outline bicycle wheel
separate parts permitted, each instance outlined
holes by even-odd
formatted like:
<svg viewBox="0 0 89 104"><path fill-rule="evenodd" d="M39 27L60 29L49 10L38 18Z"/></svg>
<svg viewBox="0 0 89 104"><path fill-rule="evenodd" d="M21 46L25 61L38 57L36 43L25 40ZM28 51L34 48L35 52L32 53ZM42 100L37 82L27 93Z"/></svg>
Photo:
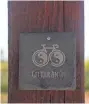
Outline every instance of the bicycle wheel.
<svg viewBox="0 0 89 104"><path fill-rule="evenodd" d="M51 62L51 65L55 67L58 67L64 64L65 60L65 55L62 51L58 50L55 50L49 54L49 58Z"/></svg>
<svg viewBox="0 0 89 104"><path fill-rule="evenodd" d="M43 50L39 50L35 52L34 53L32 56L32 60L35 65L39 67L43 67L43 66L47 65L49 60L48 61L47 53Z"/></svg>

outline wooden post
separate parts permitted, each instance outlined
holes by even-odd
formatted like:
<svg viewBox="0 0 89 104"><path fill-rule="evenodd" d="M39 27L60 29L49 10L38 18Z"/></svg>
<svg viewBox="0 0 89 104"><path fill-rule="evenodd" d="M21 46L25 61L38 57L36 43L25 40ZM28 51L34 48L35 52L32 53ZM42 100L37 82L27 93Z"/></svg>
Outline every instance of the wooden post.
<svg viewBox="0 0 89 104"><path fill-rule="evenodd" d="M71 31L76 33L76 56L77 54L76 59L76 63L77 61L76 68L76 81L77 81L76 83L77 87L75 91L65 91L65 102L67 103L71 102L69 103L83 103L84 101L84 6L83 1L73 1L71 2L64 2L64 22L65 20L64 25L64 31L67 32Z"/></svg>
<svg viewBox="0 0 89 104"><path fill-rule="evenodd" d="M84 2L82 1L9 1L8 4L8 22L9 34L8 32L9 39L8 44L9 42L9 73L8 96L8 102L11 103L66 103L83 103L84 101L84 63L83 65L84 57L84 12ZM23 32L75 32L76 34L77 41L76 45L77 49L76 48L77 60L77 66L76 64L77 72L76 71L77 78L76 76L77 82L77 87L75 91L67 91L69 90L63 91L42 91L34 90L36 91L28 90L30 91L23 90L19 90L18 86L19 70L19 41L20 33Z"/></svg>

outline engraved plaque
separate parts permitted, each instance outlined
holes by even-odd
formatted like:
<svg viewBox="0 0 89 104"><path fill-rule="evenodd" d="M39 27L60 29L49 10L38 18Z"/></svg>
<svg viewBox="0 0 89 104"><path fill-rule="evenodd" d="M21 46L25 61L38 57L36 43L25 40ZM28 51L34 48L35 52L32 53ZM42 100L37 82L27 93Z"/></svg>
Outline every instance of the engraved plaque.
<svg viewBox="0 0 89 104"><path fill-rule="evenodd" d="M64 32L62 33L54 32L52 33L22 33L20 34L19 51L19 89L22 90L69 90L74 90L76 87L76 43L75 34L73 33L68 33Z"/></svg>

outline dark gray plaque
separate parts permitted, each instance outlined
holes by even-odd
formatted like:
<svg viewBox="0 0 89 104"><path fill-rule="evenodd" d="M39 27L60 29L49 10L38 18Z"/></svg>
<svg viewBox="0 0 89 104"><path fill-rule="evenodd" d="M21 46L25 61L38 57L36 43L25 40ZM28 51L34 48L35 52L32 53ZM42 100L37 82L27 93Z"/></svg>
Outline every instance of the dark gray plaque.
<svg viewBox="0 0 89 104"><path fill-rule="evenodd" d="M74 90L76 87L76 43L75 34L73 33L67 33L65 32L61 33L55 32L53 33L22 33L20 34L19 53L19 89L22 90L65 90L69 89L70 90Z"/></svg>

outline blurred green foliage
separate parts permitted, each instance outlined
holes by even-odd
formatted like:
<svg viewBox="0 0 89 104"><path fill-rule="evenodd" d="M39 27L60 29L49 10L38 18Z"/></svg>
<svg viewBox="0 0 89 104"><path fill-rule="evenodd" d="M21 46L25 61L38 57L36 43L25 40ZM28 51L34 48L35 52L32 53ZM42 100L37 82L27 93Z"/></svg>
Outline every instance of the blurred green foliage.
<svg viewBox="0 0 89 104"><path fill-rule="evenodd" d="M8 67L8 62L6 61L2 61L1 63L0 61L1 65L1 71L4 72L2 71L7 71Z"/></svg>
<svg viewBox="0 0 89 104"><path fill-rule="evenodd" d="M8 90L8 69L7 71L8 67L8 62L4 61L2 62L1 63L1 92L7 92Z"/></svg>
<svg viewBox="0 0 89 104"><path fill-rule="evenodd" d="M7 92L8 90L8 72L6 71L2 71L1 74L1 92Z"/></svg>
<svg viewBox="0 0 89 104"><path fill-rule="evenodd" d="M89 60L86 60L85 63L85 90L89 90Z"/></svg>
<svg viewBox="0 0 89 104"><path fill-rule="evenodd" d="M88 72L89 72L89 59L85 61L85 71Z"/></svg>

